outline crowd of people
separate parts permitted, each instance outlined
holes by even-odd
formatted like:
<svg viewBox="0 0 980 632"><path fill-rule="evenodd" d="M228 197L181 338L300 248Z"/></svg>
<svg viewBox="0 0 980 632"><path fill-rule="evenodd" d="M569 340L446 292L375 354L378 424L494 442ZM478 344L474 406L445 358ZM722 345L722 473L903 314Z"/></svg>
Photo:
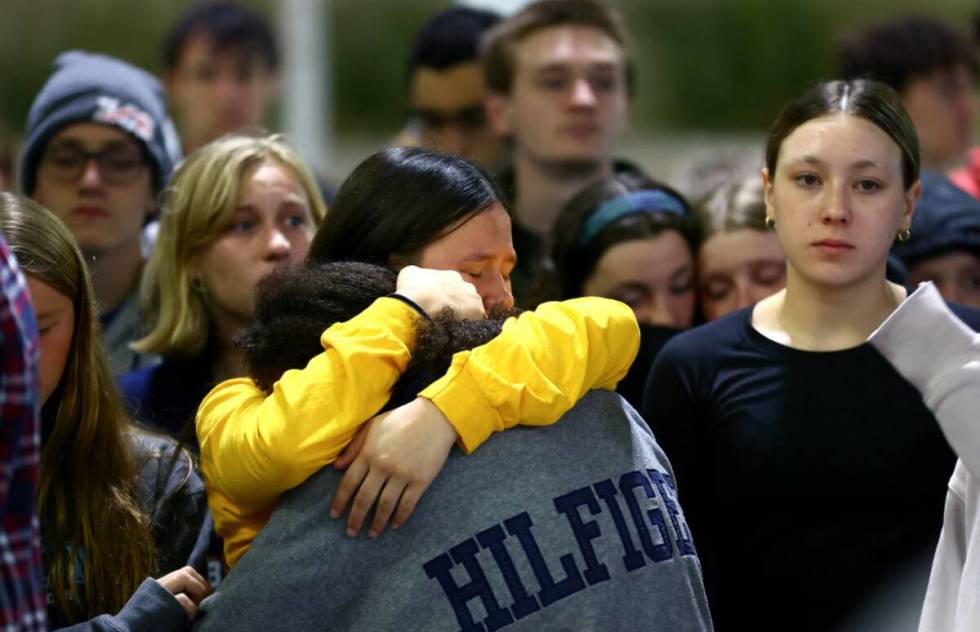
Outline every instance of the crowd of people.
<svg viewBox="0 0 980 632"><path fill-rule="evenodd" d="M162 79L121 59L86 51L63 51L30 108L17 167L18 192L0 192L0 411L0 627L12 630L522 629L617 630L972 630L980 627L980 419L980 149L969 148L977 116L980 42L933 17L899 17L859 28L840 46L837 76L815 81L776 116L758 165L750 155L711 164L687 182L669 183L616 156L629 124L636 75L630 34L617 8L602 0L536 0L507 16L457 5L430 18L408 50L406 121L390 145L366 157L336 189L312 172L283 135L259 129L278 96L279 45L266 17L225 0L195 4L164 37Z"/></svg>

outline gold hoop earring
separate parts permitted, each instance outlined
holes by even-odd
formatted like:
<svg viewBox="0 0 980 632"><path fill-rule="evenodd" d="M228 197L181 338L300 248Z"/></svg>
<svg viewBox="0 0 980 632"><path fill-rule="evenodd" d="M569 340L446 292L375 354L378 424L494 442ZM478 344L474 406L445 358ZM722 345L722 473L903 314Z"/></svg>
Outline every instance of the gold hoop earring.
<svg viewBox="0 0 980 632"><path fill-rule="evenodd" d="M775 228L776 224L775 218L770 216L766 216L765 221L765 225L767 229L772 230Z"/></svg>
<svg viewBox="0 0 980 632"><path fill-rule="evenodd" d="M910 240L911 236L911 232L910 228L903 228L898 232L897 237L898 241L902 243L906 243Z"/></svg>

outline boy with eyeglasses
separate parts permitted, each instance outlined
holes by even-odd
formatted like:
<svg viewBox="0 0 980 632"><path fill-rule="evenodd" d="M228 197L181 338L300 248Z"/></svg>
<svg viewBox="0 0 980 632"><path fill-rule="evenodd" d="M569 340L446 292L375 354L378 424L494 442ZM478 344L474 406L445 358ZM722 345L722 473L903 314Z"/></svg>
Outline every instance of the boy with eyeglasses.
<svg viewBox="0 0 980 632"><path fill-rule="evenodd" d="M410 47L407 64L408 114L405 127L395 140L396 145L419 146L461 156L489 168L495 168L499 159L499 144L487 124L484 108L486 88L479 57L480 38L489 29L501 21L501 17L491 11L462 6L452 6L432 16L417 33Z"/></svg>
<svg viewBox="0 0 980 632"><path fill-rule="evenodd" d="M143 260L141 242L143 228L156 212L156 197L179 158L179 142L167 113L162 86L152 75L123 61L97 54L71 50L56 58L53 72L35 99L29 113L19 174L23 192L56 213L68 226L87 259L100 310L104 340L114 372L121 373L150 364L155 358L131 351L128 344L142 335L137 296Z"/></svg>

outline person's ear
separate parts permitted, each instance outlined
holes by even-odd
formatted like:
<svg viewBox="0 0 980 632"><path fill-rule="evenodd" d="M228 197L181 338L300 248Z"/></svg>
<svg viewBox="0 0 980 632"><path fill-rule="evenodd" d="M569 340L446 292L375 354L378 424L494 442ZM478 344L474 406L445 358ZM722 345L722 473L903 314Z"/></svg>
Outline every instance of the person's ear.
<svg viewBox="0 0 980 632"><path fill-rule="evenodd" d="M921 194L922 188L921 180L917 180L905 193L905 203L902 215L902 221L901 225L903 229L910 229L915 209L916 203Z"/></svg>
<svg viewBox="0 0 980 632"><path fill-rule="evenodd" d="M773 200L773 186L768 168L762 168L760 175L762 181L766 210L766 217L775 219L775 216Z"/></svg>
<svg viewBox="0 0 980 632"><path fill-rule="evenodd" d="M171 106L180 101L180 93L181 83L178 79L176 69L166 71L158 77L164 86L165 92L168 102Z"/></svg>
<svg viewBox="0 0 980 632"><path fill-rule="evenodd" d="M200 296L206 296L208 292L207 287L204 283L200 255L193 258L186 263L186 275L189 285L192 294L196 294Z"/></svg>
<svg viewBox="0 0 980 632"><path fill-rule="evenodd" d="M514 133L512 118L512 108L509 96L496 92L490 92L485 99L485 111L487 120L490 128L494 135L504 138L511 137Z"/></svg>
<svg viewBox="0 0 980 632"><path fill-rule="evenodd" d="M277 71L271 70L267 70L268 75L263 87L264 109L268 108L270 104L278 99L281 91L281 80L280 75Z"/></svg>

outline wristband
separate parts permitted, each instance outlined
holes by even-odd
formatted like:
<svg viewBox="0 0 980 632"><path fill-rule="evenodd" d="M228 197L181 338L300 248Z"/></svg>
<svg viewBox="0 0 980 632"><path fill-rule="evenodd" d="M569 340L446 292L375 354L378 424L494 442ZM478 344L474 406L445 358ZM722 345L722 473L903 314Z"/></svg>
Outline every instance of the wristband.
<svg viewBox="0 0 980 632"><path fill-rule="evenodd" d="M401 301L409 306L427 321L432 322L431 316L420 306L416 302L405 296L396 292L386 296Z"/></svg>

